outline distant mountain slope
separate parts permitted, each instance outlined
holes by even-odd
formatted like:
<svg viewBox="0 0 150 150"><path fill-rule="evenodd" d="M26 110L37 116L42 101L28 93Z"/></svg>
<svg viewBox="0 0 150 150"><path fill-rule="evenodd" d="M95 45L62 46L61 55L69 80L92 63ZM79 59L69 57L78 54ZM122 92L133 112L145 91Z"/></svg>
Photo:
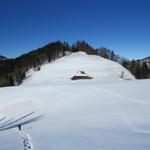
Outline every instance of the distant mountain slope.
<svg viewBox="0 0 150 150"><path fill-rule="evenodd" d="M0 61L8 59L7 58L7 57L0 55Z"/></svg>
<svg viewBox="0 0 150 150"><path fill-rule="evenodd" d="M27 71L32 68L32 69L37 70L41 67L40 66L46 63L53 61L57 58L59 58L65 55L65 52L70 50L70 48L67 43L63 43L59 41L55 41L57 42L53 42L35 50L31 51L28 53L22 55L14 59L10 59L3 61L2 62L0 65L0 87L9 86L20 85L25 77Z"/></svg>
<svg viewBox="0 0 150 150"><path fill-rule="evenodd" d="M23 85L37 84L41 84L62 83L66 83L71 82L71 77L72 77L79 71L83 71L93 78L92 80L94 81L98 80L104 82L115 80L118 80L120 77L122 72L124 72L124 79L134 79L134 78L128 70L127 70L119 64L115 62L105 59L99 56L93 55L87 55L86 53L82 52L75 52L77 53L72 53L71 55L63 57L52 63L42 66L40 71L36 72L33 72L28 79L24 81Z"/></svg>
<svg viewBox="0 0 150 150"><path fill-rule="evenodd" d="M97 49L94 48L84 41L78 41L71 45L70 45L66 42L57 41L48 44L44 46L37 49L33 50L14 59L6 59L2 56L3 61L1 61L0 66L0 87L20 85L22 82L26 77L26 73L30 70L32 69L36 71L39 71L41 66L45 64L46 63L50 63L68 54L81 51L86 53L89 55L96 55L119 63L129 70L137 79L145 79L150 78L150 72L146 67L145 63L142 64L142 68L139 62L134 63L134 62L129 61L123 57L119 57L121 56L115 54L114 51L103 47L101 47Z"/></svg>

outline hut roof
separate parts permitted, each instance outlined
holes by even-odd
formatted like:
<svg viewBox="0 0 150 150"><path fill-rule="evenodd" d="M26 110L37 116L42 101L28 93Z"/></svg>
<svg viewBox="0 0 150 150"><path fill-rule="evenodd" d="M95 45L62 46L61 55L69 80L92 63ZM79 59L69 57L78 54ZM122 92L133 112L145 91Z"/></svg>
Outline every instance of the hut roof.
<svg viewBox="0 0 150 150"><path fill-rule="evenodd" d="M78 73L72 77L71 80L79 80L88 79L92 79L94 78L89 76L83 71L78 71L80 72L76 72Z"/></svg>

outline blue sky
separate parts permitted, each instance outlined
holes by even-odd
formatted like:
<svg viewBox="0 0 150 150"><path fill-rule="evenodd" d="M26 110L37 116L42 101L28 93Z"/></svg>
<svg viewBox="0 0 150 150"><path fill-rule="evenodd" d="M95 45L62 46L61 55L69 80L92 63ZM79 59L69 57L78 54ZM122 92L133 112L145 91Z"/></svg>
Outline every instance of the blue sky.
<svg viewBox="0 0 150 150"><path fill-rule="evenodd" d="M90 43L93 47L97 48L103 46L104 46L113 50L120 55L131 59L134 58L142 58L150 55L150 1L143 0L137 1L139 0L0 0L0 54L10 57L15 57L19 55L28 51L33 50L42 46L50 42L57 40L68 41L70 44L77 40L84 40Z"/></svg>

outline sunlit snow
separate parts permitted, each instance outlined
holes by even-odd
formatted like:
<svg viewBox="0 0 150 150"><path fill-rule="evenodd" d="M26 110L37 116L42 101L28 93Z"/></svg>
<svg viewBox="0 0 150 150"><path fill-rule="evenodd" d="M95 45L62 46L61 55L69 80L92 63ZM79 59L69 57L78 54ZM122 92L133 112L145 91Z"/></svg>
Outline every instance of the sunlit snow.
<svg viewBox="0 0 150 150"><path fill-rule="evenodd" d="M123 67L116 63L94 55L87 55L82 52L78 52L57 60L55 62L42 66L41 70L37 72L30 72L30 77L26 79L21 86L0 88L0 118L8 117L9 119L13 118L14 119L36 110L37 115L44 114L46 115L38 121L23 126L22 129L25 133L28 132L32 139L32 143L34 146L34 150L150 150L150 80L135 80L133 76ZM17 127L12 129L3 131L0 132L0 150L23 150L23 145L18 133ZM91 80L85 80L71 81L71 77L79 71L83 71L94 78ZM124 72L124 79L119 81L119 79L122 72Z"/></svg>

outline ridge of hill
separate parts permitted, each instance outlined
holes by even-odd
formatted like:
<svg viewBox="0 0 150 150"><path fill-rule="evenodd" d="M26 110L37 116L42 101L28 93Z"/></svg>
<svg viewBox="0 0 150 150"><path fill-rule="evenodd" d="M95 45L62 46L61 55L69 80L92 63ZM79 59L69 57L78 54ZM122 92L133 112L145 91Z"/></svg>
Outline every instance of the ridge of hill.
<svg viewBox="0 0 150 150"><path fill-rule="evenodd" d="M144 64L146 63L139 64L141 63L136 63L136 65L132 65L132 61L129 61L123 57L119 57L121 56L115 54L114 51L103 47L96 49L94 48L84 41L78 41L70 46L67 42L56 41L48 44L42 47L35 50L31 51L16 58L12 59L8 59L1 61L0 66L0 87L20 85L26 77L27 72L32 69L36 71L39 71L41 66L46 63L50 63L62 57L75 52L81 51L85 52L90 55L97 55L102 57L119 63L129 70L137 79L145 79L150 77L149 75L150 73L150 69L146 68Z"/></svg>
<svg viewBox="0 0 150 150"><path fill-rule="evenodd" d="M115 81L119 79L122 73L124 74L122 78L126 80L130 80L134 79L134 76L126 69L119 64L115 62L109 60L95 55L89 55L84 52L77 52L71 54L67 56L65 56L57 60L52 63L46 64L43 66L41 68L38 72L32 72L32 74L29 70L29 75L27 75L27 79L23 81L23 85L38 84L53 84L51 83L58 84L65 83L67 84L76 73L80 71L87 73L88 75L92 77L94 82L99 81L106 82L111 81Z"/></svg>

